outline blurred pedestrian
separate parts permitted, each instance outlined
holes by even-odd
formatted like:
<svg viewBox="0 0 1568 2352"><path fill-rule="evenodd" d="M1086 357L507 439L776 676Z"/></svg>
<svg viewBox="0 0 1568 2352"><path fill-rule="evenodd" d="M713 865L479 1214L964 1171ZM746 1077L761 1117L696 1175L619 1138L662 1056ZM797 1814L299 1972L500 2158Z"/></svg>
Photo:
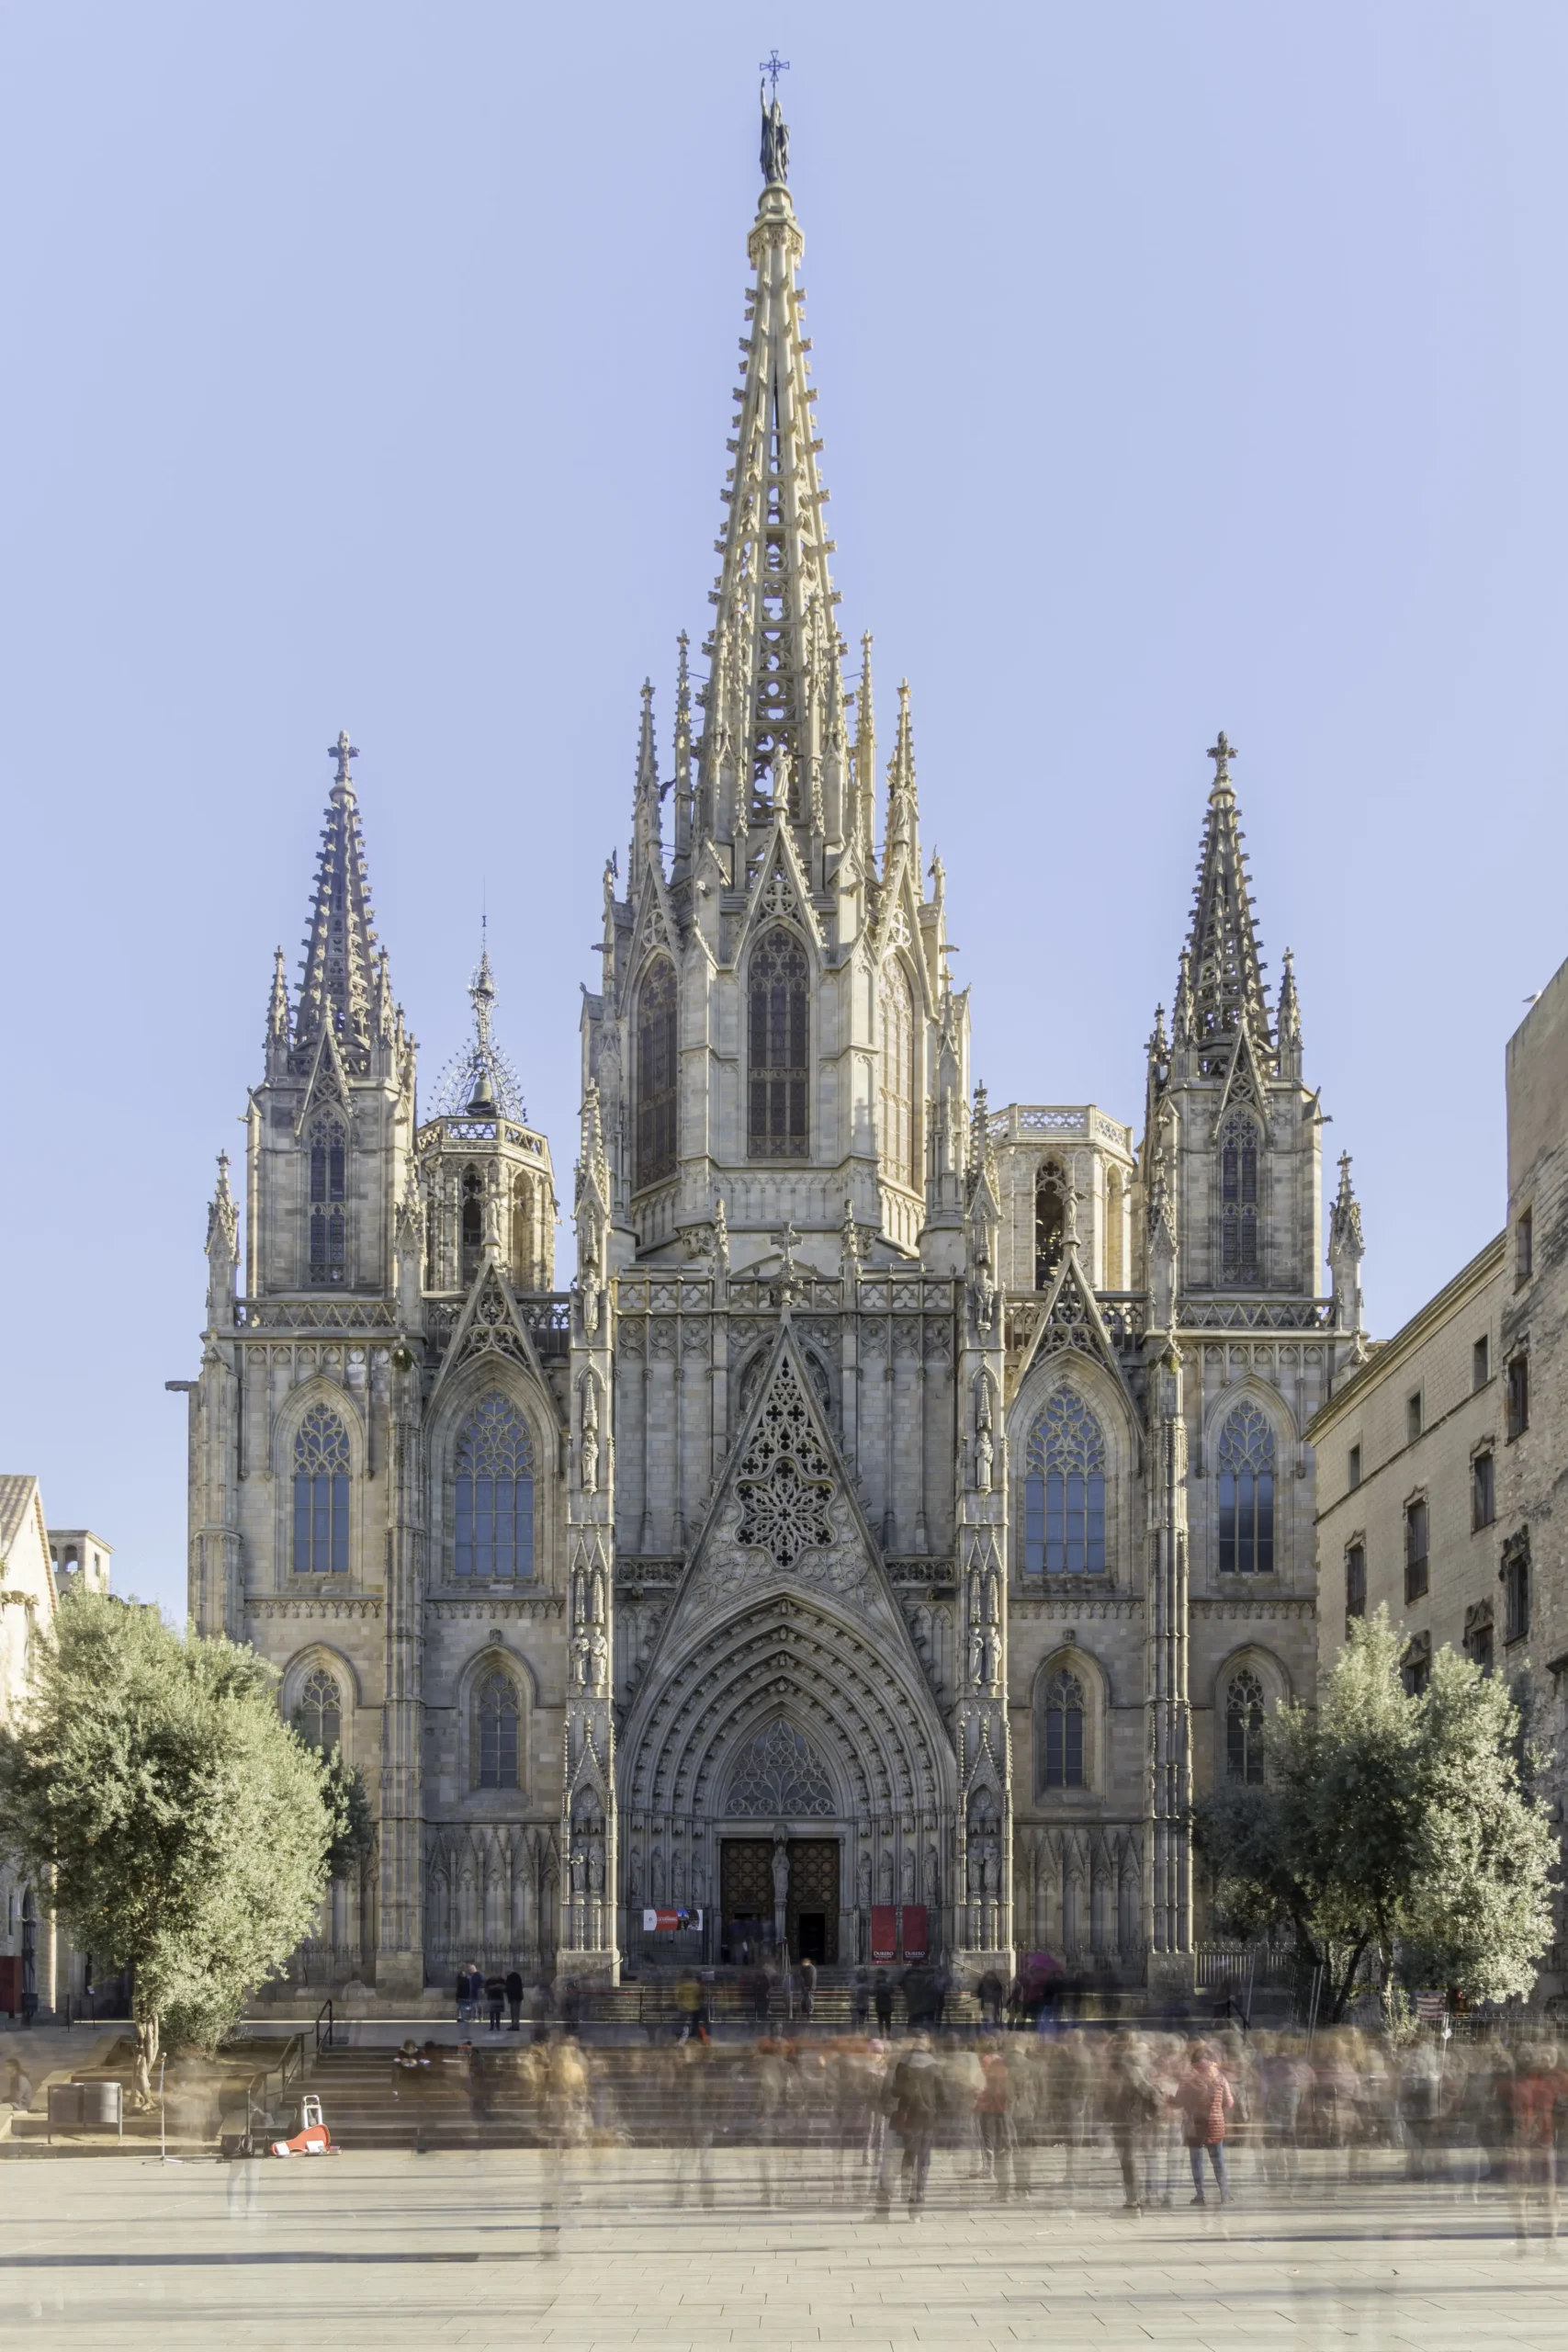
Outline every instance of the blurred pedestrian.
<svg viewBox="0 0 1568 2352"><path fill-rule="evenodd" d="M878 2035L885 2040L891 2038L894 2004L894 1990L886 1970L881 1967L876 1972L873 1996Z"/></svg>
<svg viewBox="0 0 1568 2352"><path fill-rule="evenodd" d="M931 2052L930 2036L922 2030L913 2034L909 2049L897 2064L887 2092L889 2132L878 2175L876 2210L879 2219L887 2219L891 2192L890 2160L895 2139L902 2152L901 2177L907 2190L908 2211L913 2217L923 2210L934 2137L940 2111L941 2094L939 2070Z"/></svg>
<svg viewBox="0 0 1568 2352"><path fill-rule="evenodd" d="M1232 2090L1211 2048L1201 2041L1189 2044L1187 2067L1178 2086L1177 2099L1183 2121L1183 2135L1188 2150L1194 2190L1192 2203L1201 2206L1206 2203L1203 2155L1207 2153L1222 2204L1230 2202L1225 2159L1226 2118L1234 2103Z"/></svg>
<svg viewBox="0 0 1568 2352"><path fill-rule="evenodd" d="M514 1966L506 1975L504 1987L509 2011L509 2030L519 2031L521 2025L521 2010L525 1989L523 1978L519 1971Z"/></svg>
<svg viewBox="0 0 1568 2352"><path fill-rule="evenodd" d="M813 2018L818 1971L814 1962L807 1956L802 1959L800 1965L800 1979L803 2018L808 2022Z"/></svg>
<svg viewBox="0 0 1568 2352"><path fill-rule="evenodd" d="M502 2031L502 2010L506 1996L506 1979L501 1972L495 1971L484 1980L484 1995L488 2008L488 2026L491 2032Z"/></svg>

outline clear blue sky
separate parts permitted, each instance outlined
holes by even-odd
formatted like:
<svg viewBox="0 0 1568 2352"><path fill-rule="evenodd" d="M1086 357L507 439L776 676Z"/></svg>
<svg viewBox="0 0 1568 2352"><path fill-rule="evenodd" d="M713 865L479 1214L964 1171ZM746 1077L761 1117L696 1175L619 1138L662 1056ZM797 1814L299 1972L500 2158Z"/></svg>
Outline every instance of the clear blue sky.
<svg viewBox="0 0 1568 2352"><path fill-rule="evenodd" d="M4 269L6 978L2 1467L39 1472L51 1517L109 1537L121 1585L184 1611L185 1407L162 1384L197 1370L205 1202L259 1064L272 947L298 951L335 731L353 729L379 925L429 1080L460 1039L483 893L502 996L497 1022L570 1189L580 982L594 976L602 860L626 831L640 680L651 672L665 735L676 632L705 633L756 178L756 61L782 49L845 634L874 629L886 730L898 676L912 680L925 837L947 860L950 911L992 1100L1093 1101L1135 1121L1154 1002L1171 998L1216 728L1231 732L1270 980L1295 947L1311 1078L1357 1162L1373 1328L1392 1329L1502 1222L1504 1040L1567 950L1564 693L1566 15L1561 6L1158 5L581 6L53 3L9 11L0 30Z"/></svg>

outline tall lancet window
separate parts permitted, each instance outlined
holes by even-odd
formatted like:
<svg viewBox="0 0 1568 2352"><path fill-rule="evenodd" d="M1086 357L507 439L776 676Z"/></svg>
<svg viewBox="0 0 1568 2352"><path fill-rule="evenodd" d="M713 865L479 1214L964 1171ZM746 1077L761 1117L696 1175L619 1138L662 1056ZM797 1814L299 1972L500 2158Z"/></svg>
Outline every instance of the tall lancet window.
<svg viewBox="0 0 1568 2352"><path fill-rule="evenodd" d="M1245 1400L1228 1416L1217 1448L1218 1496L1218 1564L1221 1574L1271 1573L1274 1566L1275 1435L1269 1423L1258 1405Z"/></svg>
<svg viewBox="0 0 1568 2352"><path fill-rule="evenodd" d="M1061 1171L1052 1164L1046 1164L1037 1173L1035 1192L1035 1289L1046 1290L1061 1261L1066 1227L1065 1199Z"/></svg>
<svg viewBox="0 0 1568 2352"><path fill-rule="evenodd" d="M1226 1122L1220 1141L1221 1272L1224 1280L1249 1286L1257 1284L1260 1277L1258 1237L1258 1139L1257 1127L1246 1114L1235 1114Z"/></svg>
<svg viewBox="0 0 1568 2352"><path fill-rule="evenodd" d="M482 1397L460 1430L455 1460L455 1570L457 1577L526 1578L534 1577L534 1502L533 1446L526 1423L518 1409L502 1395L494 1391Z"/></svg>
<svg viewBox="0 0 1568 2352"><path fill-rule="evenodd" d="M803 1159L808 1156L808 965L804 944L794 932L777 926L761 936L751 955L749 980L749 1154L753 1159Z"/></svg>
<svg viewBox="0 0 1568 2352"><path fill-rule="evenodd" d="M637 1023L636 1182L640 1188L672 1173L677 1159L677 991L673 966L660 956L645 973L638 998Z"/></svg>
<svg viewBox="0 0 1568 2352"><path fill-rule="evenodd" d="M304 1683L295 1718L295 1727L305 1743L326 1756L340 1747L343 1707L340 1687L335 1678L323 1668L310 1671Z"/></svg>
<svg viewBox="0 0 1568 2352"><path fill-rule="evenodd" d="M477 1694L475 1730L475 1781L480 1789L516 1789L519 1785L519 1702L516 1685L506 1672L498 1668L488 1674Z"/></svg>
<svg viewBox="0 0 1568 2352"><path fill-rule="evenodd" d="M311 1285L339 1285L345 1281L346 1240L345 1231L346 1141L344 1129L334 1119L321 1119L310 1130L309 1195L310 1279Z"/></svg>
<svg viewBox="0 0 1568 2352"><path fill-rule="evenodd" d="M470 1164L463 1170L460 1184L461 1277L466 1284L478 1272L483 1257L485 1217L484 1179L479 1168Z"/></svg>
<svg viewBox="0 0 1568 2352"><path fill-rule="evenodd" d="M344 1573L348 1566L348 1496L351 1459L347 1435L342 1421L327 1405L318 1402L307 1410L294 1441L293 1519L293 1571L303 1574Z"/></svg>
<svg viewBox="0 0 1568 2352"><path fill-rule="evenodd" d="M1062 1387L1050 1397L1031 1433L1025 1454L1023 1562L1026 1575L1104 1573L1106 1564L1105 1524L1105 1436L1097 1419L1075 1390Z"/></svg>
<svg viewBox="0 0 1568 2352"><path fill-rule="evenodd" d="M913 1006L909 981L898 955L890 953L882 966L879 986L882 1056L881 1093L881 1148L885 1174L891 1181L914 1190L917 1181L914 1106L916 1090Z"/></svg>
<svg viewBox="0 0 1568 2352"><path fill-rule="evenodd" d="M1261 1684L1256 1674L1245 1669L1233 1675L1225 1693L1225 1766L1227 1778L1249 1785L1260 1785L1265 1780L1265 1702Z"/></svg>

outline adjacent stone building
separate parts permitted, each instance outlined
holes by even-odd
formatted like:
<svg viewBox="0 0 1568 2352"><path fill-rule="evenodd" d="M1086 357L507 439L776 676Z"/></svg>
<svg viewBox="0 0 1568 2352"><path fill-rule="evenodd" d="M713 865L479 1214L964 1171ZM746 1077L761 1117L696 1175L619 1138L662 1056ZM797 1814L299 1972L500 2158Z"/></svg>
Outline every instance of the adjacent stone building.
<svg viewBox="0 0 1568 2352"><path fill-rule="evenodd" d="M846 679L782 119L768 112L711 623L696 677L682 638L668 752L643 687L627 861L603 876L601 969L585 1001L569 1279L552 1262L553 1161L494 1039L489 956L475 977L472 1050L421 1105L415 1052L373 931L350 741L341 737L298 993L278 955L239 1201L222 1163L208 1226L208 1329L190 1416L191 1609L202 1631L250 1639L280 1667L285 1712L364 1770L380 1839L363 1883L336 1890L325 1962L405 1995L473 1957L606 1978L649 1950L724 1963L781 1941L829 1964L923 1948L976 1969L1042 1949L1133 1980L1190 1980L1195 1927L1188 1820L1195 1784L1258 1769L1265 1711L1312 1688L1316 1653L1309 1419L1359 1346L1359 1225L1346 1186L1322 1295L1320 1126L1289 955L1273 1001L1264 986L1226 739L1219 736L1171 1021L1156 1017L1140 1128L1089 1106L990 1105L971 1073L970 999L950 975L942 864L922 850L910 692L880 752L869 638Z"/></svg>
<svg viewBox="0 0 1568 2352"><path fill-rule="evenodd" d="M1401 1329L1342 1380L1308 1430L1317 1457L1319 1596L1323 1669L1330 1668L1350 1621L1384 1608L1405 1629L1404 1672L1411 1689L1424 1688L1434 1648L1450 1645L1487 1667L1517 1665L1524 1629L1509 1621L1498 1593L1498 1488L1506 1442L1505 1384L1500 1370L1506 1279L1506 1237L1498 1236Z"/></svg>
<svg viewBox="0 0 1568 2352"><path fill-rule="evenodd" d="M52 1634L59 1599L72 1577L82 1576L95 1590L107 1591L111 1546L87 1531L59 1531L47 1528L39 1479L28 1474L0 1475L0 1724L14 1723L24 1702L38 1645ZM76 1952L56 1925L46 1889L33 1885L0 1855L0 2006L16 2014L52 2016L69 2000L80 2003L93 1984L92 1958Z"/></svg>
<svg viewBox="0 0 1568 2352"><path fill-rule="evenodd" d="M1506 1046L1507 1225L1401 1330L1341 1378L1307 1431L1318 1461L1318 1546L1323 1669L1330 1667L1348 1617L1386 1606L1404 1633L1404 1668L1408 1687L1422 1688L1435 1650L1447 1644L1507 1679L1529 1739L1548 1756L1549 1798L1563 1815L1568 1744L1568 963L1536 1001ZM1559 1990L1567 1973L1562 1926L1541 1977L1544 1991Z"/></svg>

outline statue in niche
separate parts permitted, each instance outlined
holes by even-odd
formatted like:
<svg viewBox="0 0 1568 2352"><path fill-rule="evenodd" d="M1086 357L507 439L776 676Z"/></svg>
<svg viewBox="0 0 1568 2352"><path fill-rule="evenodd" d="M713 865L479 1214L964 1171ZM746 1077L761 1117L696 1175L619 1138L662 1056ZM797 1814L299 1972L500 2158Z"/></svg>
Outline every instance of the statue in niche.
<svg viewBox="0 0 1568 2352"><path fill-rule="evenodd" d="M906 1848L901 1860L901 1900L911 1904L915 1898L915 1861L913 1852Z"/></svg>
<svg viewBox="0 0 1568 2352"><path fill-rule="evenodd" d="M582 1491L592 1495L597 1490L599 1456L598 1419L594 1384L591 1380L585 1384L583 1394L581 1457Z"/></svg>

